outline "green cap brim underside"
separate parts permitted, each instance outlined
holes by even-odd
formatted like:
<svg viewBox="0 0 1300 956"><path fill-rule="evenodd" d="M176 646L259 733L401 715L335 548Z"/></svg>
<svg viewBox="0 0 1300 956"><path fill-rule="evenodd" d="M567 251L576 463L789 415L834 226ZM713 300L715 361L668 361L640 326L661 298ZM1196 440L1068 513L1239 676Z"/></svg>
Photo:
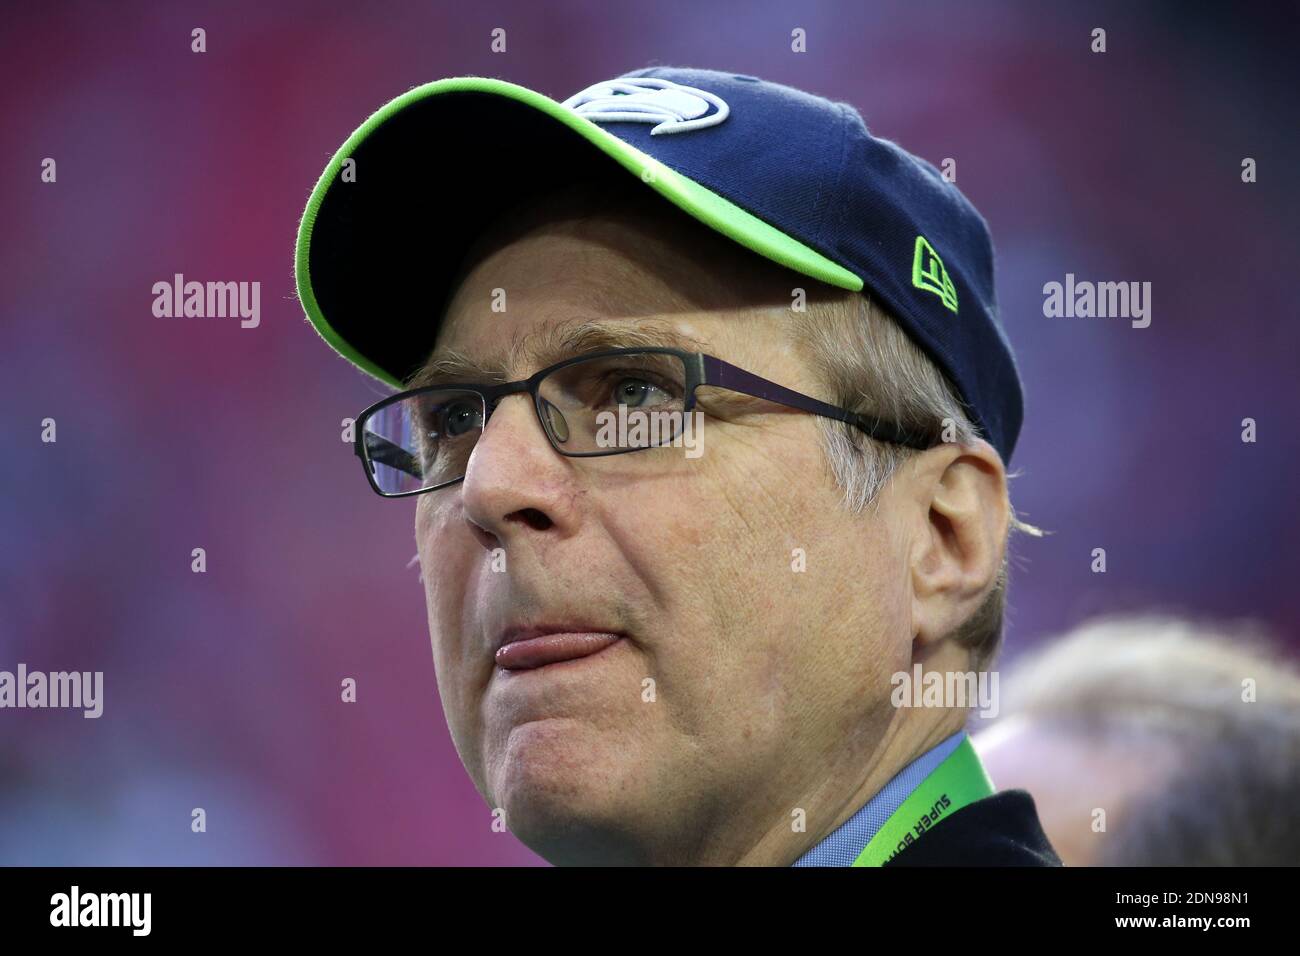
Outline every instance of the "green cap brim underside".
<svg viewBox="0 0 1300 956"><path fill-rule="evenodd" d="M552 99L527 88L501 80L479 77L457 77L432 82L415 88L389 102L369 117L334 154L313 190L300 224L295 251L295 275L299 299L311 324L335 351L370 375L394 387L403 387L399 378L362 355L329 324L314 294L310 271L310 244L317 215L328 190L337 182L344 162L377 127L411 104L438 95L461 92L488 93L508 98L533 108L572 129L686 213L743 246L794 271L846 290L859 291L864 285L860 278L825 256L639 150Z"/></svg>

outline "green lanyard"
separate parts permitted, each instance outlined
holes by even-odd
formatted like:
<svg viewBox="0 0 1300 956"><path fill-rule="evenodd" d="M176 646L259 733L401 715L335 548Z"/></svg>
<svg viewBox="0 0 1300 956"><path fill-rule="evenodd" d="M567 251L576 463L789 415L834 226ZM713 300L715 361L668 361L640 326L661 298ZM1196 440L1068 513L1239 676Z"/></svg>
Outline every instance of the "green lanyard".
<svg viewBox="0 0 1300 956"><path fill-rule="evenodd" d="M900 851L918 840L939 822L963 807L994 793L994 788L968 737L938 766L934 769L887 820L854 861L852 866L881 866Z"/></svg>

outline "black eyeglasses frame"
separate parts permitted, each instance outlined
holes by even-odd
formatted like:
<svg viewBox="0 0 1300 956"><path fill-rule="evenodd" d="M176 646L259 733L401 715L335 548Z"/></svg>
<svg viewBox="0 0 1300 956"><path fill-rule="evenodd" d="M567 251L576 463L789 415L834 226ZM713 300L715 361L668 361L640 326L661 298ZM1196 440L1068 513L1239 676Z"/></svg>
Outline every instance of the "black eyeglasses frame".
<svg viewBox="0 0 1300 956"><path fill-rule="evenodd" d="M373 433L367 448L365 427L370 418L389 405L434 391L464 391L478 394L483 399L484 417L481 428L486 428L491 415L502 398L526 392L531 395L537 416L552 447L564 457L601 457L638 451L654 446L640 446L588 452L571 452L560 448L546 420L539 387L549 375L572 365L599 359L632 354L670 354L682 360L686 372L682 411L688 413L696 409L695 390L701 386L722 388L851 425L876 440L921 450L931 447L933 442L913 435L900 425L838 407L778 384L708 354L669 347L628 347L574 356L540 370L525 379L504 383L439 383L400 391L365 408L355 421L354 453L359 457L371 488L383 498L402 498L442 489L464 480L464 476L424 488L398 493L383 492L374 480L372 460L398 468L411 455L403 449Z"/></svg>

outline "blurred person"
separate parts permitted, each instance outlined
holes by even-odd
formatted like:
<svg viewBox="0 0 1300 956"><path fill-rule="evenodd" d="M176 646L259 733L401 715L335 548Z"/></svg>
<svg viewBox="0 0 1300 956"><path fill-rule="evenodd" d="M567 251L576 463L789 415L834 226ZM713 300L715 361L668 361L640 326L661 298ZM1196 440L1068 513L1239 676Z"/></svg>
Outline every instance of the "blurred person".
<svg viewBox="0 0 1300 956"><path fill-rule="evenodd" d="M978 211L930 165L870 133L852 107L743 75L654 67L592 86L562 103L502 80L460 77L415 88L374 113L337 151L307 203L296 248L299 296L315 330L350 362L398 391L357 416L355 449L372 490L387 497L415 496L415 527L438 690L457 753L495 818L554 864L840 865L1059 865L1026 791L995 793L964 731L970 700L897 695L898 680L983 674L1001 644L1008 533L1021 526L1009 501L1006 469L1023 419L1019 374L997 318L990 235Z"/></svg>
<svg viewBox="0 0 1300 956"><path fill-rule="evenodd" d="M1067 866L1231 866L1300 864L1300 816L1293 808L1293 796L1300 788L1300 674L1249 627L1211 624L1155 615L1106 617L1085 625L1020 662L1002 680L1003 700L997 722L975 735L976 747L998 785L1029 788L1035 795L1046 832Z"/></svg>

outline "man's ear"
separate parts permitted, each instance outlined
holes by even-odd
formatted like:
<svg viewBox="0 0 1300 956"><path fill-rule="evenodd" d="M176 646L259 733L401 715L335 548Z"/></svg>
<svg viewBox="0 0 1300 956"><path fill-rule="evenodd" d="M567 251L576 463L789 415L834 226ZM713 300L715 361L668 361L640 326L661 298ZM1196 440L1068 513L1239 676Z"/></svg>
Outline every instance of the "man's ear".
<svg viewBox="0 0 1300 956"><path fill-rule="evenodd" d="M1010 518L1005 469L999 455L986 441L978 440L968 444L944 443L928 450L912 459L916 533L910 551L912 591L912 623L916 640L922 647L946 637L975 613L996 581L1004 557Z"/></svg>

